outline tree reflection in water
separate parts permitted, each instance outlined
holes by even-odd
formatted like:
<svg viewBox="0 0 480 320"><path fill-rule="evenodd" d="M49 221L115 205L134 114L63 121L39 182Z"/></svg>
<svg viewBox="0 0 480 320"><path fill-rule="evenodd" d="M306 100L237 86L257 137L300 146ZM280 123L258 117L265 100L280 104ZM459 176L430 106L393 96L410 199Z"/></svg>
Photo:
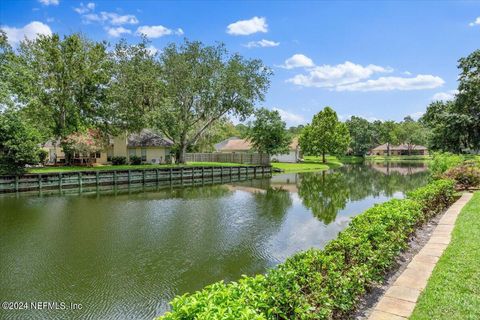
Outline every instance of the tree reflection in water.
<svg viewBox="0 0 480 320"><path fill-rule="evenodd" d="M427 178L426 168L421 164L399 164L396 166L392 164L384 166L376 164L369 165L350 165L339 168L335 170L326 172L304 173L299 174L298 194L301 199L304 206L310 209L315 216L321 221L328 224L334 221L338 212L346 207L347 202L359 200L363 199L369 196L378 197L382 195L391 197L398 192L404 193L417 187L423 183Z"/></svg>

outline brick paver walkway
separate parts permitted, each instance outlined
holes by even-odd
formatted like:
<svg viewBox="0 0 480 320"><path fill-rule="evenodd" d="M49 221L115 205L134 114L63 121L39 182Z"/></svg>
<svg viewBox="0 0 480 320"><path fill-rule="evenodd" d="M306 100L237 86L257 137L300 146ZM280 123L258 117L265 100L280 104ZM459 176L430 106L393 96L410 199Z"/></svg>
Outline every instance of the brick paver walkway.
<svg viewBox="0 0 480 320"><path fill-rule="evenodd" d="M464 193L459 200L454 203L446 212L435 229L426 245L422 249L410 262L407 267L386 292L377 304L368 320L404 320L409 318L415 307L418 298L421 292L426 286L428 280L437 262L450 241L452 232L458 215L463 207L472 197L472 193Z"/></svg>

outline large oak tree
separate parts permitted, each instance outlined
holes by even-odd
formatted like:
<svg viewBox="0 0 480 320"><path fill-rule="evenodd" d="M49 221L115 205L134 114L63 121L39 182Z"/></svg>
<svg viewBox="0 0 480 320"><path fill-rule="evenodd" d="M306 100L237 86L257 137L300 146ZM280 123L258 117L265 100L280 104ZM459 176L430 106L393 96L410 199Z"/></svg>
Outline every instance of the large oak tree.
<svg viewBox="0 0 480 320"><path fill-rule="evenodd" d="M256 102L264 100L264 96L269 86L269 78L272 72L258 59L246 59L238 54L229 55L223 44L212 46L205 46L200 42L195 41L191 42L186 40L183 44L179 45L172 43L165 48L160 55L159 60L161 71L160 80L164 89L164 98L161 104L150 113L150 124L174 142L176 150L176 162L185 163L185 154L189 146L194 145L215 122L228 116L235 116L242 119L252 114Z"/></svg>

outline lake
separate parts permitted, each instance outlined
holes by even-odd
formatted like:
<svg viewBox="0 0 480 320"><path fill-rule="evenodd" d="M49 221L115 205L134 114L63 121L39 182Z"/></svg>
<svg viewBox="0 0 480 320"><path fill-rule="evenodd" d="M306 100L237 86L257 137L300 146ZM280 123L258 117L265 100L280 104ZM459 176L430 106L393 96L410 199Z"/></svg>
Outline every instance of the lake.
<svg viewBox="0 0 480 320"><path fill-rule="evenodd" d="M44 302L71 303L81 304L81 310L34 310L0 311L0 319L58 319L71 318L102 319L152 319L168 310L168 303L175 295L194 291L218 280L232 281L240 278L242 274L252 275L265 272L296 252L313 247L321 248L347 226L351 218L377 203L404 196L405 192L423 185L427 182L426 166L422 163L348 165L331 171L293 174L281 174L266 178L200 187L168 188L150 190L132 187L125 191L103 193L34 195L0 195L0 301Z"/></svg>

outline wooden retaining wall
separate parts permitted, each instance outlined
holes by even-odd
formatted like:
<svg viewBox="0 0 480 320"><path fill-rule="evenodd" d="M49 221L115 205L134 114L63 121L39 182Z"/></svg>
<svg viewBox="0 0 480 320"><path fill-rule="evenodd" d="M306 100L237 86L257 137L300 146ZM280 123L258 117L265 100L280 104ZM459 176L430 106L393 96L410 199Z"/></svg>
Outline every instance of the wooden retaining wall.
<svg viewBox="0 0 480 320"><path fill-rule="evenodd" d="M270 157L268 154L250 153L186 153L186 162L221 162L246 164L261 165L270 165Z"/></svg>
<svg viewBox="0 0 480 320"><path fill-rule="evenodd" d="M250 175L254 177L271 174L272 170L270 166L258 166L212 167L190 167L168 168L158 168L130 170L105 170L70 172L49 173L37 174L27 174L19 176L12 175L8 176L0 176L0 193L11 192L18 192L53 189L72 188L81 188L85 186L117 185L122 184L144 184L148 182L169 181L191 181L200 180L217 177Z"/></svg>

